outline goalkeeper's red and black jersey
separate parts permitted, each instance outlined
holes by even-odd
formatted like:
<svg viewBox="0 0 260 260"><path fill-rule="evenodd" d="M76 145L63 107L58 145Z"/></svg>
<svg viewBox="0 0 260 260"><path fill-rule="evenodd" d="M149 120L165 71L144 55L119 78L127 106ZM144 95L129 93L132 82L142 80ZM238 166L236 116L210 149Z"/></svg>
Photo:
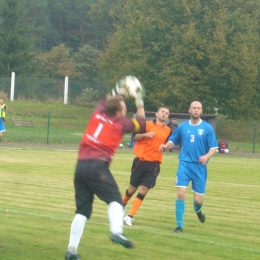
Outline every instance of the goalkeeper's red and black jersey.
<svg viewBox="0 0 260 260"><path fill-rule="evenodd" d="M124 134L126 133L145 129L145 119L143 118L132 119L115 117L106 115L104 107L105 99L102 99L98 106L94 112L91 117L88 125L84 133L80 144L79 153L79 160L87 160L89 159L106 161L106 162L110 163L116 150L118 146L121 142Z"/></svg>

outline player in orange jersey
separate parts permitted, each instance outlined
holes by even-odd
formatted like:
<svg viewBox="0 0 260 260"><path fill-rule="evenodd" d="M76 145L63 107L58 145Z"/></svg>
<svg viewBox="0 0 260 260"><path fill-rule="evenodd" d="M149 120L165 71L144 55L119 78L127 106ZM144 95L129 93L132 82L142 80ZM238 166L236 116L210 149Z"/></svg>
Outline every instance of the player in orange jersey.
<svg viewBox="0 0 260 260"><path fill-rule="evenodd" d="M168 120L169 114L169 110L164 107L160 107L155 115L156 119L153 121L146 121L146 131L143 133L139 133L134 136L134 140L136 141L134 148L134 152L137 157L133 161L130 180L130 184L124 195L123 200L123 206L125 207L128 202L137 190L139 186L138 193L132 204L131 208L127 216L124 217L124 220L127 225L132 226L132 221L134 216L138 210L142 203L149 190L155 186L157 177L160 171L160 165L162 162L162 153L159 149L160 144L166 142L171 133L171 128L164 124Z"/></svg>

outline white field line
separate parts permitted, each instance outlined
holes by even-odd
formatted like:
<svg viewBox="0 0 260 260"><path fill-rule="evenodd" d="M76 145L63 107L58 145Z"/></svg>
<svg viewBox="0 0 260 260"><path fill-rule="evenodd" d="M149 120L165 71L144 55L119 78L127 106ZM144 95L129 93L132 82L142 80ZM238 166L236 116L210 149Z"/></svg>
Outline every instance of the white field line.
<svg viewBox="0 0 260 260"><path fill-rule="evenodd" d="M231 186L236 186L247 187L256 188L260 188L260 185L243 184L234 183L222 182L211 181L207 181L207 183L218 184L226 185ZM167 179L172 179L175 183L175 175L174 173L173 177L168 177L160 176L160 174L158 178ZM110 172L118 174L130 175L130 173L128 172L123 172L113 171L113 170Z"/></svg>
<svg viewBox="0 0 260 260"><path fill-rule="evenodd" d="M178 236L178 239L188 240L191 241L209 244L225 248L241 250L242 251L255 253L260 254L260 250L252 249L244 247L234 246L229 245L227 244L216 242L212 240L211 241L184 235L186 236ZM54 216L43 214L38 214L31 212L27 212L16 210L9 210L6 213L6 209L1 209L0 207L0 212L5 210L6 214L11 213L26 215L46 218L60 220L72 221L73 217L71 218L67 218ZM173 236L172 231L171 233L165 232L160 232L152 230L148 230L150 229L146 227L143 228L135 227L133 228L145 232L162 236ZM99 225L103 225L108 226L108 223L93 221L92 219L91 222Z"/></svg>

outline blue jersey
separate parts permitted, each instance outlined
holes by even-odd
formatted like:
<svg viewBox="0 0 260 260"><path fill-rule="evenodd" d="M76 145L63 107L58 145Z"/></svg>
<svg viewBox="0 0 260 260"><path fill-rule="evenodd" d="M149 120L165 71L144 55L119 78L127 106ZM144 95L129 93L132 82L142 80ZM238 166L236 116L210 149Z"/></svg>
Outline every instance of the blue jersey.
<svg viewBox="0 0 260 260"><path fill-rule="evenodd" d="M175 146L181 143L181 150L178 158L182 161L199 163L199 157L208 153L209 149L218 147L216 137L213 129L211 125L205 121L201 120L199 124L195 125L191 124L190 120L179 125L174 132L170 136L168 141L171 141Z"/></svg>

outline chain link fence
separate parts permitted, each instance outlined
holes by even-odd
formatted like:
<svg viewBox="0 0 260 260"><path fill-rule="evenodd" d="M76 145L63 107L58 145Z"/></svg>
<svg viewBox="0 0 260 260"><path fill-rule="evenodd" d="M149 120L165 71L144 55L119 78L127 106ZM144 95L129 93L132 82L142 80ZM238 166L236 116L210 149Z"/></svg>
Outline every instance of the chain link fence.
<svg viewBox="0 0 260 260"><path fill-rule="evenodd" d="M218 120L217 125L216 133L218 141L225 140L229 143L230 151L239 152L260 153L260 133L259 124L250 122L243 122L221 119L223 120Z"/></svg>
<svg viewBox="0 0 260 260"><path fill-rule="evenodd" d="M64 100L64 91L65 79L42 78L36 77L27 77L19 76L15 78L15 83L14 100L20 99L21 100L34 100L43 102L49 100ZM104 95L107 91L106 87L101 85L97 82L93 80L77 80L69 79L68 96L68 101L73 104L80 100L85 98L93 101L98 100L100 96ZM0 78L0 91L6 93L8 97L10 97L11 85L11 78Z"/></svg>

